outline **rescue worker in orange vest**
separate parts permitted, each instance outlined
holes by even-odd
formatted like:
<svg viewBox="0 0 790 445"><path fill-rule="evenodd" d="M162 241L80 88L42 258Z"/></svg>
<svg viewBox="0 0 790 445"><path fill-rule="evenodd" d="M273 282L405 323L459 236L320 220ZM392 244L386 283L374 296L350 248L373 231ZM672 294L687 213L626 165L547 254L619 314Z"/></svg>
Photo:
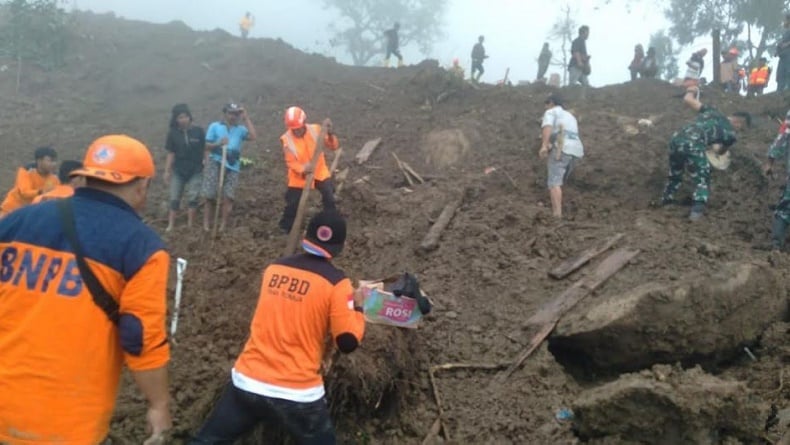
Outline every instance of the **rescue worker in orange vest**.
<svg viewBox="0 0 790 445"><path fill-rule="evenodd" d="M15 183L0 206L0 218L13 211L32 203L35 198L54 189L60 183L54 173L57 165L57 153L52 147L40 147L35 150L34 158L36 162L18 169Z"/></svg>
<svg viewBox="0 0 790 445"><path fill-rule="evenodd" d="M33 199L33 204L35 204L52 199L60 199L70 197L74 195L74 190L85 185L85 178L81 176L76 176L70 177L72 172L83 168L82 162L73 160L66 160L61 163L58 176L60 184L50 191Z"/></svg>
<svg viewBox="0 0 790 445"><path fill-rule="evenodd" d="M749 77L749 84L747 94L748 98L757 95L761 95L764 89L767 85L770 78L771 68L767 66L767 58L761 57L758 62L758 65L751 70Z"/></svg>
<svg viewBox="0 0 790 445"><path fill-rule="evenodd" d="M364 295L353 290L351 281L330 261L341 253L346 239L346 222L335 210L324 210L311 219L302 243L305 253L280 258L264 270L258 302L251 324L249 337L231 372L231 379L209 417L190 445L230 444L261 422L274 422L285 428L299 445L335 445L336 439L326 400L324 382L320 370L329 335L340 353L348 354L357 349L364 335L365 323L363 312Z"/></svg>
<svg viewBox="0 0 790 445"><path fill-rule="evenodd" d="M283 145L284 156L288 172L288 187L285 197L286 205L279 226L283 232L288 233L293 225L302 191L306 185L306 179L309 174L314 171L314 183L308 186L316 188L321 193L323 209L328 210L335 209L334 192L331 176L323 152L319 157L315 165L311 164L321 130L321 125L306 123L306 114L301 108L294 106L286 110L284 120L287 131L281 136L280 140ZM323 123L326 133L323 143L326 148L335 151L339 146L339 141L334 133L331 120L327 119Z"/></svg>
<svg viewBox="0 0 790 445"><path fill-rule="evenodd" d="M87 149L83 167L70 175L86 177L86 186L76 189L74 197L49 201L17 210L0 221L0 256L3 265L0 274L0 443L9 445L100 444L107 436L124 364L148 402L147 422L151 438L134 443L161 444L171 424L168 387L169 346L165 328L167 283L170 257L161 238L138 217L144 207L151 178L155 171L153 157L143 143L122 134L99 138Z"/></svg>

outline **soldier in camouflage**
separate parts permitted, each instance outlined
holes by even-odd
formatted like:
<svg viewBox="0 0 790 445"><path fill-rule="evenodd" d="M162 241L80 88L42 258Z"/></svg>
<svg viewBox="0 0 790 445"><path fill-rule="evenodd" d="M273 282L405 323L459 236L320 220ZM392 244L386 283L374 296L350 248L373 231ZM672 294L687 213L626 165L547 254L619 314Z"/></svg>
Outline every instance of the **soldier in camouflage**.
<svg viewBox="0 0 790 445"><path fill-rule="evenodd" d="M790 224L790 177L789 175L782 196L776 206L772 226L772 239L769 248L772 250L781 250L784 246L788 224ZM779 133L770 147L768 153L768 160L763 168L766 175L771 175L774 164L777 159L784 159L785 161L788 174L790 175L790 150L788 150L790 143L790 129L787 125L783 125ZM790 110L785 117L785 124L790 123Z"/></svg>
<svg viewBox="0 0 790 445"><path fill-rule="evenodd" d="M692 209L689 218L694 222L702 217L708 200L711 168L705 151L711 146L720 154L725 153L736 141L736 131L748 127L751 123L751 116L744 112L737 112L727 117L712 107L701 103L698 99L698 88L692 86L687 89L684 100L688 106L699 113L695 121L673 134L669 147L669 170L668 181L661 202L662 206L675 203L675 195L682 183L684 173L687 167L695 186Z"/></svg>

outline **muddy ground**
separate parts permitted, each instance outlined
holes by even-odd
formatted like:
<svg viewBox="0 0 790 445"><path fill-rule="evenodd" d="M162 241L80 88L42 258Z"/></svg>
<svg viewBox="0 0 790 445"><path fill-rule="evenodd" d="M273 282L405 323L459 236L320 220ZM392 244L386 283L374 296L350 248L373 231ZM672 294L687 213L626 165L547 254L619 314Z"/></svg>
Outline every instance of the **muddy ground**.
<svg viewBox="0 0 790 445"><path fill-rule="evenodd" d="M2 188L10 186L16 166L29 160L35 145L53 143L65 158L80 156L90 140L109 132L127 132L150 145L162 169L169 108L177 102L189 102L198 123L204 125L220 117L221 105L231 99L246 104L261 138L244 149L256 165L243 173L231 229L213 242L196 228L165 235L163 205L167 188L156 179L145 218L164 234L173 255L188 259L179 331L173 342L172 379L175 419L174 443L180 443L199 425L246 337L263 267L283 251L286 239L276 229L285 189L285 171L278 141L282 110L295 103L305 108L312 122L331 116L345 151L339 167L351 169L338 204L350 223L347 250L336 263L355 279L379 278L404 271L416 272L437 308L418 331L392 333L374 326L367 357L409 353L397 374L381 378L394 383L365 394L382 393L378 401L352 399L335 412L344 443L420 444L438 415L426 369L447 362L499 364L512 361L530 340L523 321L586 271L557 282L545 273L559 261L618 232L626 235L621 245L640 249L640 255L596 292L614 295L648 282L667 283L715 269L725 262L767 261L784 280L789 258L752 250L752 243L768 240L771 205L780 197L784 174L765 179L758 169L777 127L771 116L784 114L786 102L774 94L750 100L707 93L704 100L727 112L744 109L754 113L756 127L743 135L730 171L714 173L709 214L697 224L687 222L688 206L654 209L649 204L659 197L666 172L666 141L673 131L693 117L667 83L645 80L581 92L573 89L562 92L579 119L586 155L566 190L566 218L558 223L550 217L545 186L545 164L537 158L539 120L548 89L541 86L475 88L452 79L432 61L399 69L345 67L321 56L304 54L277 40L240 40L220 31L195 33L182 24L157 25L80 14L65 68L51 73L24 65L21 89L17 94L14 62L0 76L0 136L3 141ZM446 371L436 379L452 444L549 444L578 443L570 423L555 420L557 409L572 406L583 391L609 381L601 378L576 379L557 362L544 345L500 387L489 386L495 373L484 371ZM742 382L765 406L788 407L789 324L777 322L751 348L756 362L744 354L706 371L721 379ZM112 429L116 443L137 443L144 434L144 402L128 382L122 391ZM464 203L433 253L419 254L416 248L446 203L463 195ZM395 165L392 152L430 179L427 183L408 187ZM384 138L367 164L357 166L352 157L368 139ZM639 118L651 119L653 127L636 126ZM765 436L776 441L779 432L774 426ZM595 305L595 294L584 304ZM629 135L628 124L639 131Z"/></svg>

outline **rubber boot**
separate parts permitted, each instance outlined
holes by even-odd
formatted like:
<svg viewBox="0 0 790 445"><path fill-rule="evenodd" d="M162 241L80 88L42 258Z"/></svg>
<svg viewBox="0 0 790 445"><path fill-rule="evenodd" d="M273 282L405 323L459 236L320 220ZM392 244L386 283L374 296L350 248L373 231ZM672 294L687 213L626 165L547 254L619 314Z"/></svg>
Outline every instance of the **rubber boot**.
<svg viewBox="0 0 790 445"><path fill-rule="evenodd" d="M383 66L386 68L389 68L390 60L389 58L385 58L383 62Z"/></svg>
<svg viewBox="0 0 790 445"><path fill-rule="evenodd" d="M779 217L775 216L773 220L772 229L772 235L771 246L772 250L779 250L783 249L786 237L786 234L788 225L786 221Z"/></svg>
<svg viewBox="0 0 790 445"><path fill-rule="evenodd" d="M703 216L705 211L705 203L695 201L692 205L691 211L689 217L690 221L696 221L700 220Z"/></svg>

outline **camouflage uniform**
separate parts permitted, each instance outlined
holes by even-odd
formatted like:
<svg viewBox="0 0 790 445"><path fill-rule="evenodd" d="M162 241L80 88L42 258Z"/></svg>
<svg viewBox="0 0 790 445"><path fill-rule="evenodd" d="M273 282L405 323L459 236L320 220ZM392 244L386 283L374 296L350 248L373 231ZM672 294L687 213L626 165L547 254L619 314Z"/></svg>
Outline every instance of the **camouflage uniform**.
<svg viewBox="0 0 790 445"><path fill-rule="evenodd" d="M669 144L669 170L668 181L663 196L663 202L670 202L674 200L674 196L682 183L684 171L688 168L695 187L693 198L694 202L705 204L709 198L710 165L706 155L707 148L713 144L721 144L725 149L737 142L734 129L726 116L710 106L703 105L695 121L673 134L672 138Z"/></svg>
<svg viewBox="0 0 790 445"><path fill-rule="evenodd" d="M768 156L771 160L785 159L788 174L790 175L790 156L788 158L788 145L790 145L790 133L784 132L776 137L769 149ZM781 219L786 223L790 224L790 176L785 185L784 191L776 207L774 216Z"/></svg>

